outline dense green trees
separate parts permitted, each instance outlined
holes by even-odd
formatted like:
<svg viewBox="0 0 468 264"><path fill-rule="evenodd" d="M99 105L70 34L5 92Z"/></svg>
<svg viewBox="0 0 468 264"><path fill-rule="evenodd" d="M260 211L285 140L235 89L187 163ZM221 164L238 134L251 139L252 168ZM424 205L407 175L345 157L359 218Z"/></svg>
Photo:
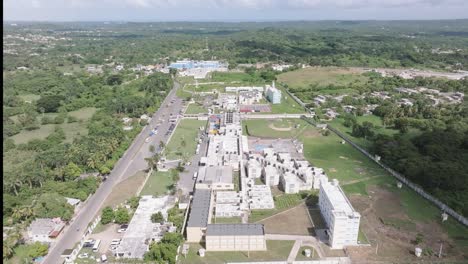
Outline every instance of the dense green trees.
<svg viewBox="0 0 468 264"><path fill-rule="evenodd" d="M57 112L58 108L60 107L61 103L65 98L64 96L60 95L43 95L36 103L38 109L39 111L48 113L51 112Z"/></svg>
<svg viewBox="0 0 468 264"><path fill-rule="evenodd" d="M166 233L160 242L151 244L148 252L145 254L144 259L147 261L155 261L163 263L175 264L176 262L177 248L180 244L183 239L181 233Z"/></svg>
<svg viewBox="0 0 468 264"><path fill-rule="evenodd" d="M158 212L151 215L151 221L154 223L160 223L164 222L164 217L161 212Z"/></svg>
<svg viewBox="0 0 468 264"><path fill-rule="evenodd" d="M101 223L104 225L110 223L114 220L115 215L113 209L111 207L107 206L102 210L101 219Z"/></svg>
<svg viewBox="0 0 468 264"><path fill-rule="evenodd" d="M37 200L33 208L34 212L34 215L40 218L50 218L59 217L66 221L70 220L73 214L73 207L67 203L66 199L62 196L57 193L45 193L40 195Z"/></svg>

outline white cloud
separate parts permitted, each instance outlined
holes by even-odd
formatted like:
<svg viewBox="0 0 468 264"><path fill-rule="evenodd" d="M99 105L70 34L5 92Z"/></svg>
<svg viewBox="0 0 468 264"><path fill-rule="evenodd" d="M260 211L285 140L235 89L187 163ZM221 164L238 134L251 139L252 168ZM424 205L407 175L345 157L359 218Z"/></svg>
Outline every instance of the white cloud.
<svg viewBox="0 0 468 264"><path fill-rule="evenodd" d="M3 0L7 7L25 8L32 7L52 7L56 6L67 7L103 7L105 6L112 7L148 8L152 7L167 8L190 8L194 7L205 8L249 8L253 9L262 8L304 8L331 7L359 8L366 7L384 7L415 6L452 5L467 5L467 0L112 0L71 0L67 1L59 0Z"/></svg>

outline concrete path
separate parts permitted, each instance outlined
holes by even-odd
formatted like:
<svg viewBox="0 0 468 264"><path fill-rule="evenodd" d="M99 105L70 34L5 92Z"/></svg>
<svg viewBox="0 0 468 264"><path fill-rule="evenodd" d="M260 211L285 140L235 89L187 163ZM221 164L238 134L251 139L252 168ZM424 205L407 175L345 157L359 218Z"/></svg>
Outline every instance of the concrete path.
<svg viewBox="0 0 468 264"><path fill-rule="evenodd" d="M302 244L302 240L296 240L291 250L287 260L288 263L292 263L294 262L298 252Z"/></svg>

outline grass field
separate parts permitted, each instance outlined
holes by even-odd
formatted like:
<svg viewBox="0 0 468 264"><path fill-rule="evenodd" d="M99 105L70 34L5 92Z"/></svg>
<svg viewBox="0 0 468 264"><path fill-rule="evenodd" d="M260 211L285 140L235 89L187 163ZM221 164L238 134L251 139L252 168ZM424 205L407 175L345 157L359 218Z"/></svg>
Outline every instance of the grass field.
<svg viewBox="0 0 468 264"><path fill-rule="evenodd" d="M202 247L198 244L190 244L189 252L185 259L183 255L178 256L181 263L194 264L198 264L205 263L209 264L233 262L241 262L264 261L285 261L287 258L292 248L294 241L277 241L267 240L267 251L253 251L248 254L247 252L206 252L203 258L198 255L198 250Z"/></svg>
<svg viewBox="0 0 468 264"><path fill-rule="evenodd" d="M287 84L291 87L306 87L312 84L317 84L321 86L325 86L330 84L346 86L355 82L361 83L367 81L367 77L361 75L359 71L350 69L333 67L308 67L310 68L299 69L299 70L283 73L278 76L278 81Z"/></svg>
<svg viewBox="0 0 468 264"><path fill-rule="evenodd" d="M193 114L206 113L209 111L202 106L196 103L192 103L191 105L190 103L185 112L185 114Z"/></svg>
<svg viewBox="0 0 468 264"><path fill-rule="evenodd" d="M178 125L170 141L167 145L165 151L166 158L170 160L177 159L181 159L185 157L189 158L190 156L194 154L197 144L198 135L200 131L199 128L206 125L206 121L202 121L189 119L182 119Z"/></svg>
<svg viewBox="0 0 468 264"><path fill-rule="evenodd" d="M270 104L271 106L271 113L278 114L287 113L292 114L296 114L305 113L304 108L302 107L281 88L279 88L282 92L281 104Z"/></svg>
<svg viewBox="0 0 468 264"><path fill-rule="evenodd" d="M290 138L303 131L306 126L309 126L308 123L300 119L278 119L274 120L260 119L256 119L254 120L245 120L242 122L243 126L243 133L246 135L261 137L274 138ZM277 128L281 129L288 128L292 128L288 131L284 130L276 130L272 128ZM295 125L299 125L297 129Z"/></svg>
<svg viewBox="0 0 468 264"><path fill-rule="evenodd" d="M182 99L187 100L192 97L192 94L183 90L184 89L180 88L176 91L176 96Z"/></svg>
<svg viewBox="0 0 468 264"><path fill-rule="evenodd" d="M249 217L249 221L250 223L254 223L266 218L282 212L299 204L304 200L301 198L300 194L283 194L275 196L274 197L275 209L259 210L251 210L251 213Z"/></svg>
<svg viewBox="0 0 468 264"><path fill-rule="evenodd" d="M147 181L140 194L141 195L150 195L157 196L166 194L168 190L170 190L171 187L174 183L172 179L171 173L169 171L167 172L158 171L152 173Z"/></svg>
<svg viewBox="0 0 468 264"><path fill-rule="evenodd" d="M11 137L15 142L15 144L19 144L26 143L33 139L44 139L51 134L54 130L56 126L60 126L64 130L66 137L65 142L72 142L74 138L88 133L87 126L87 122L97 110L97 108L90 107L88 108L84 108L74 111L68 113L68 115L73 116L83 121L71 123L66 122L62 124L54 124L40 125L39 129L34 130L30 131L23 130L18 134ZM43 115L48 117L53 118L58 115L56 113L48 113ZM17 116L13 116L12 119L13 121L17 122ZM38 120L42 119L42 114L38 115Z"/></svg>
<svg viewBox="0 0 468 264"><path fill-rule="evenodd" d="M210 74L212 83L213 82L225 82L227 83L236 82L248 84L260 84L258 83L264 84L263 79L254 77L246 73L242 72L214 72Z"/></svg>

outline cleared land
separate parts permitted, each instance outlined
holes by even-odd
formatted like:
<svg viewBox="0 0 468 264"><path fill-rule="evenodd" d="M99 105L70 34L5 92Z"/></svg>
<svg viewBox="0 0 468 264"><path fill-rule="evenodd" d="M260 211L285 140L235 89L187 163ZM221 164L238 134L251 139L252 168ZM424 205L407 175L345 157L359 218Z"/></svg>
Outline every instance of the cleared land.
<svg viewBox="0 0 468 264"><path fill-rule="evenodd" d="M281 213L276 214L263 220L257 222L265 225L265 232L269 234L280 234L303 235L309 235L314 234L313 230L313 226L310 220L308 215L307 208L304 203L299 204L299 205Z"/></svg>
<svg viewBox="0 0 468 264"><path fill-rule="evenodd" d="M304 109L292 98L286 93L284 89L280 88L279 88L282 92L281 104L270 104L271 106L271 113L276 114L288 113L293 114L305 113Z"/></svg>
<svg viewBox="0 0 468 264"><path fill-rule="evenodd" d="M44 139L51 134L54 130L56 126L60 127L64 130L66 137L65 142L72 142L74 138L88 133L87 122L97 110L97 108L83 108L78 110L67 113L69 115L77 118L81 121L68 124L66 120L64 124L54 124L40 125L39 129L33 130L31 131L23 130L18 134L11 137L15 142L15 144L19 144L26 143L33 139ZM58 115L55 113L49 113L43 115L53 118ZM13 121L17 122L17 116L13 116L12 119ZM38 118L39 122L42 115L39 115Z"/></svg>
<svg viewBox="0 0 468 264"><path fill-rule="evenodd" d="M128 199L134 196L139 188L144 182L146 176L146 172L140 171L139 172L119 183L114 187L111 193L107 198L104 203L102 207L111 206L115 206L125 202Z"/></svg>
<svg viewBox="0 0 468 264"><path fill-rule="evenodd" d="M202 246L198 244L190 244L189 251L185 259L183 255L178 256L181 263L194 264L203 263L212 264L216 263L237 262L266 261L285 261L287 258L292 248L294 241L273 241L267 240L267 251L253 251L248 254L247 252L206 252L203 258L198 255L198 251Z"/></svg>
<svg viewBox="0 0 468 264"><path fill-rule="evenodd" d="M197 103L192 103L191 105L190 103L185 112L185 114L193 114L206 113L209 111L206 109L201 105Z"/></svg>
<svg viewBox="0 0 468 264"><path fill-rule="evenodd" d="M367 81L367 77L361 75L364 71L359 69L355 69L332 67L308 67L310 68L299 69L299 70L283 73L278 76L278 81L286 84L290 87L307 87L311 84L316 84L322 86L330 85L330 84L346 86L355 82L363 82Z"/></svg>
<svg viewBox="0 0 468 264"><path fill-rule="evenodd" d="M147 181L140 194L141 195L152 195L154 196L163 195L169 190L170 190L174 182L172 178L171 173L170 171L166 172L161 171L157 171L152 173Z"/></svg>
<svg viewBox="0 0 468 264"><path fill-rule="evenodd" d="M202 121L189 119L182 119L179 123L171 139L168 143L166 147L165 154L167 159L171 160L187 158L194 154L198 140L198 135L200 132L199 128L206 125L206 121Z"/></svg>
<svg viewBox="0 0 468 264"><path fill-rule="evenodd" d="M251 214L249 216L249 223L255 223L274 215L275 215L295 206L299 205L303 200L300 194L285 194L281 192L276 196L274 192L274 199L275 207L274 209L258 210L251 210Z"/></svg>

